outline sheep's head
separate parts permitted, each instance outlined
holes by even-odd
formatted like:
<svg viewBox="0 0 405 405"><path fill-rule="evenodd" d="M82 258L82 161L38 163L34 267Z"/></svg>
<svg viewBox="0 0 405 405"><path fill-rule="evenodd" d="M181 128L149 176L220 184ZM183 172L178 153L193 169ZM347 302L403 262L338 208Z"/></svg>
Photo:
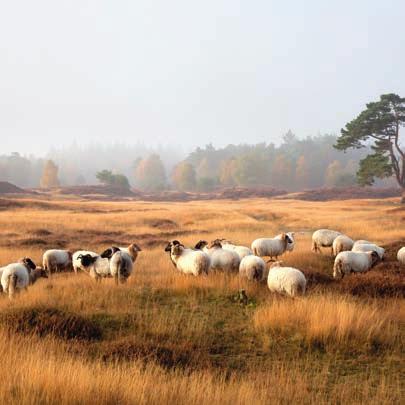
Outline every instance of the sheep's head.
<svg viewBox="0 0 405 405"><path fill-rule="evenodd" d="M34 270L36 269L36 265L35 264L30 258L26 257L25 257L21 259L20 258L20 262L29 270Z"/></svg>
<svg viewBox="0 0 405 405"><path fill-rule="evenodd" d="M165 247L165 251L168 252L172 252L172 248L176 246L182 246L184 247L183 243L182 245L178 240L174 240L170 242L169 242L167 246Z"/></svg>
<svg viewBox="0 0 405 405"><path fill-rule="evenodd" d="M374 266L381 260L379 255L376 251L372 251L371 254L371 261L372 267Z"/></svg>
<svg viewBox="0 0 405 405"><path fill-rule="evenodd" d="M37 267L36 269L32 270L32 272L30 272L35 274L37 278L41 277L44 278L48 278L48 274L46 270L41 267Z"/></svg>
<svg viewBox="0 0 405 405"><path fill-rule="evenodd" d="M220 240L218 239L214 239L216 240L212 241L208 247L210 249L214 248L214 249L218 248L222 248L222 244Z"/></svg>
<svg viewBox="0 0 405 405"><path fill-rule="evenodd" d="M86 255L81 254L77 257L79 261L80 259L81 264L85 267L87 267L94 263L97 259L97 255L96 257L94 257L90 254L84 254Z"/></svg>
<svg viewBox="0 0 405 405"><path fill-rule="evenodd" d="M131 250L137 251L138 252L143 250L135 243L133 243L129 245L128 250L132 251Z"/></svg>
<svg viewBox="0 0 405 405"><path fill-rule="evenodd" d="M113 246L112 247L107 249L99 255L101 256L99 257L111 259L112 256L118 251L120 251L119 247Z"/></svg>
<svg viewBox="0 0 405 405"><path fill-rule="evenodd" d="M275 262L270 265L270 269L278 267L282 267L283 263L283 261L277 261Z"/></svg>
<svg viewBox="0 0 405 405"><path fill-rule="evenodd" d="M178 245L173 245L171 249L171 255L174 256L180 256L184 250L184 246L181 244L176 244Z"/></svg>
<svg viewBox="0 0 405 405"><path fill-rule="evenodd" d="M208 245L208 242L204 240L200 240L195 246L195 249L200 250L202 250L204 247Z"/></svg>

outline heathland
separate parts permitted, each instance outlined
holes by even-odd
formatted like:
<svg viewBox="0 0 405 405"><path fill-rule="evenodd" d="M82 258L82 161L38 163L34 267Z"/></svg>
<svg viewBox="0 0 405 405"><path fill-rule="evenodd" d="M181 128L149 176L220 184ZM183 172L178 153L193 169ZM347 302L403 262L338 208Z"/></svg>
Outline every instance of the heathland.
<svg viewBox="0 0 405 405"><path fill-rule="evenodd" d="M43 251L50 248L103 250L114 244L122 246L135 241L143 249L128 284L117 286L109 279L96 283L85 274L61 273L40 281L14 299L0 296L0 402L9 404L50 403L66 404L77 403L120 404L195 403L353 403L398 404L404 401L405 268L394 259L399 246L405 246L405 210L396 199L317 202L277 199L247 199L238 201L148 202L124 202L30 199L0 199L0 262L2 266L27 255L40 265ZM163 249L169 240L176 239L191 247L200 239L226 238L248 247L255 238L275 235L282 231L296 231L296 249L282 257L284 263L301 269L309 279L306 297L293 299L271 294L264 283L256 284L239 279L238 275L213 274L198 278L177 273ZM387 258L366 274L351 275L338 282L332 279L333 259L328 248L321 254L311 253L311 233L318 228L336 229L356 239L372 240L386 248ZM245 289L248 299L242 302L237 298L239 289Z"/></svg>

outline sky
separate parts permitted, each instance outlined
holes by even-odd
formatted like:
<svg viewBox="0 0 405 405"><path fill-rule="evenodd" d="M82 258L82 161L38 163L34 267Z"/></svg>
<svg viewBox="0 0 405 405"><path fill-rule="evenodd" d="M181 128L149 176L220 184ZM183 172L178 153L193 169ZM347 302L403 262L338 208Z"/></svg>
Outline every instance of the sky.
<svg viewBox="0 0 405 405"><path fill-rule="evenodd" d="M97 142L108 145L112 143L159 145L175 145L187 150L210 143L221 146L231 143L279 142L283 133L290 129L300 137L322 133L336 133L362 110L367 102L377 99L380 94L391 92L405 95L405 2L401 0L306 0L203 0L135 0L131 1L43 0L0 0L0 153L18 151L24 154L44 155L53 147L59 148L76 142L81 145Z"/></svg>

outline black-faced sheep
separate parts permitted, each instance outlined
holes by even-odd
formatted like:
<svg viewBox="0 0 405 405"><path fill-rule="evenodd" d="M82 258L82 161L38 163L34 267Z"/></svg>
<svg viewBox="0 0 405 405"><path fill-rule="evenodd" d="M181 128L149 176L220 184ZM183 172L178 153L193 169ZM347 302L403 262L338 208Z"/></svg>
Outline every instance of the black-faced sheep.
<svg viewBox="0 0 405 405"><path fill-rule="evenodd" d="M198 276L204 274L208 274L210 266L210 258L207 253L199 250L196 250L185 248L179 241L175 240L166 245L165 251L170 253L170 257L172 262L177 269L181 272L185 274L193 274L194 276Z"/></svg>

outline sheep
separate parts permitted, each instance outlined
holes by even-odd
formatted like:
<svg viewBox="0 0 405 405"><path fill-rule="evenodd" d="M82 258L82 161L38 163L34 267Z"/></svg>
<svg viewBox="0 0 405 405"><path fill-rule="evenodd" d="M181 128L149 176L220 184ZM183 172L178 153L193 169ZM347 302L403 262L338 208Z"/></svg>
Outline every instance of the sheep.
<svg viewBox="0 0 405 405"><path fill-rule="evenodd" d="M283 233L273 238L260 238L253 241L251 247L254 255L262 257L270 256L270 262L275 257L276 259L286 251L288 250L292 250L294 246L294 242L287 233Z"/></svg>
<svg viewBox="0 0 405 405"><path fill-rule="evenodd" d="M358 240L354 241L353 247L354 246L355 246L359 244L370 244L374 243L366 240Z"/></svg>
<svg viewBox="0 0 405 405"><path fill-rule="evenodd" d="M106 258L109 260L110 274L115 280L115 284L121 283L125 283L133 271L134 264L132 256L128 253L122 251L118 248L113 246L103 252L100 256L102 258Z"/></svg>
<svg viewBox="0 0 405 405"><path fill-rule="evenodd" d="M221 239L220 241L223 249L236 252L239 256L241 261L244 257L245 257L249 255L253 255L253 251L249 248L244 246L236 245L229 241L225 239Z"/></svg>
<svg viewBox="0 0 405 405"><path fill-rule="evenodd" d="M399 249L397 254L397 258L400 263L405 264L405 247L403 247Z"/></svg>
<svg viewBox="0 0 405 405"><path fill-rule="evenodd" d="M133 243L128 246L128 247L119 247L119 250L128 254L131 256L133 262L134 264L136 260L139 252L143 250L135 243Z"/></svg>
<svg viewBox="0 0 405 405"><path fill-rule="evenodd" d="M80 262L81 266L80 268L90 275L90 277L95 278L96 282L100 282L102 278L112 277L111 276L109 258L103 258L99 255L95 256L89 253L84 254L79 254L77 258Z"/></svg>
<svg viewBox="0 0 405 405"><path fill-rule="evenodd" d="M77 273L79 269L80 270L85 270L85 268L82 264L81 260L81 256L87 255L88 254L93 257L97 257L98 255L97 253L90 251L81 250L74 252L72 256L72 263L74 272Z"/></svg>
<svg viewBox="0 0 405 405"><path fill-rule="evenodd" d="M334 256L337 256L337 254L343 251L350 251L353 247L354 241L350 238L347 236L342 234L338 236L334 239L332 247Z"/></svg>
<svg viewBox="0 0 405 405"><path fill-rule="evenodd" d="M283 293L288 295L292 297L299 295L304 295L306 291L306 287L307 281L304 274L299 270L295 268L291 267L282 267L282 262L279 261L272 264L269 271L267 282L268 287L271 292Z"/></svg>
<svg viewBox="0 0 405 405"><path fill-rule="evenodd" d="M336 280L339 275L342 279L346 274L350 274L350 272L358 272L362 273L366 272L376 265L380 259L378 253L375 251L361 252L345 251L339 253L336 257L334 263L333 272L333 276Z"/></svg>
<svg viewBox="0 0 405 405"><path fill-rule="evenodd" d="M170 253L170 258L175 267L181 272L185 274L193 274L194 276L198 276L203 274L207 275L209 270L211 261L208 254L199 250L196 250L185 248L179 241L175 240L170 242L169 242L165 249L165 251Z"/></svg>
<svg viewBox="0 0 405 405"><path fill-rule="evenodd" d="M44 251L42 264L44 269L50 273L55 272L61 270L68 270L68 271L72 270L72 253L66 250L53 249L51 250Z"/></svg>
<svg viewBox="0 0 405 405"><path fill-rule="evenodd" d="M10 264L2 269L1 281L1 285L4 292L9 294L9 298L12 299L15 293L22 289L26 290L28 286L34 284L39 277L48 278L47 270L39 267L37 268L34 262L29 258L22 258L18 263L14 263Z"/></svg>
<svg viewBox="0 0 405 405"><path fill-rule="evenodd" d="M337 231L326 229L320 229L316 231L315 231L312 236L312 246L311 250L314 252L318 252L321 253L321 247L331 247L332 251L332 255L333 253L333 242L341 233Z"/></svg>
<svg viewBox="0 0 405 405"><path fill-rule="evenodd" d="M371 243L365 244L360 244L358 243L353 246L352 251L355 252L363 252L374 251L378 254L380 259L384 259L385 249L375 244Z"/></svg>
<svg viewBox="0 0 405 405"><path fill-rule="evenodd" d="M228 250L223 249L220 241L216 238L209 246L207 241L200 241L196 244L195 249L202 250L209 255L210 259L210 269L215 270L229 272L239 272L240 257L236 252Z"/></svg>
<svg viewBox="0 0 405 405"><path fill-rule="evenodd" d="M266 271L266 265L263 259L257 256L252 255L248 255L243 258L240 263L239 268L239 275L246 278L251 281L261 281Z"/></svg>

